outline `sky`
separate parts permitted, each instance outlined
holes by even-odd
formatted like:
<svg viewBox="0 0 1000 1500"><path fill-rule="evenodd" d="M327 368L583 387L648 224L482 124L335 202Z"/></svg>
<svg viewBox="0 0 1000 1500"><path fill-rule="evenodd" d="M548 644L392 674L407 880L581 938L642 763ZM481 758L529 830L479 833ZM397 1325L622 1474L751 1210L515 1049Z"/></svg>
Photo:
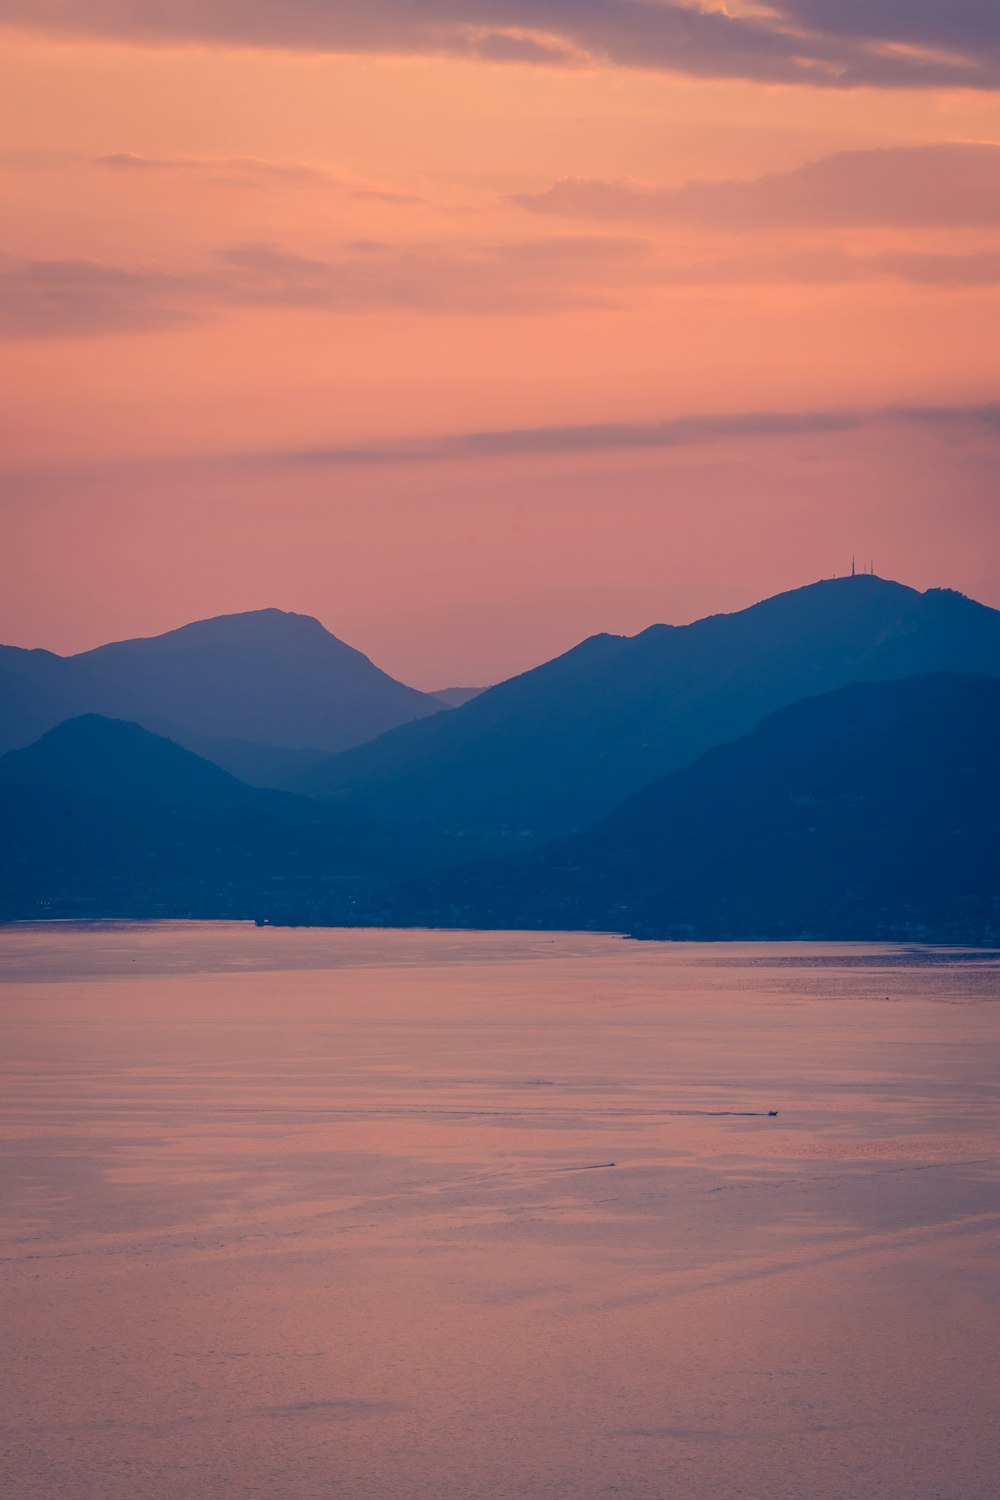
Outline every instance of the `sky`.
<svg viewBox="0 0 1000 1500"><path fill-rule="evenodd" d="M271 606L310 613L394 674L423 688L486 683L525 669L599 630L623 632L741 607L773 592L849 570L852 556L917 587L953 586L1000 607L1000 6L986 0L774 0L768 4L679 0L106 0L0 0L0 515L0 640L67 652L225 612Z"/></svg>

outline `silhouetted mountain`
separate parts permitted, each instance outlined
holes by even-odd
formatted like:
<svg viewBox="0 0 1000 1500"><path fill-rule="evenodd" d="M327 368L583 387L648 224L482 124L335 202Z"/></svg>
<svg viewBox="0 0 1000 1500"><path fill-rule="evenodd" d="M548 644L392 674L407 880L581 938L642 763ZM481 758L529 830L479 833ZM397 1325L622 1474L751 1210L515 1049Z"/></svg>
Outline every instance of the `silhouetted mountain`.
<svg viewBox="0 0 1000 1500"><path fill-rule="evenodd" d="M89 795L157 801L169 805L218 810L235 807L252 808L277 796L283 802L290 794L260 794L214 764L133 723L90 714L62 722L31 745L0 756L0 786L44 786L59 794Z"/></svg>
<svg viewBox="0 0 1000 1500"><path fill-rule="evenodd" d="M860 684L796 703L767 717L750 734L653 783L590 831L528 853L490 861L413 883L370 914L388 925L616 930L647 937L710 939L888 939L1000 943L1000 678L940 673L879 684Z"/></svg>
<svg viewBox="0 0 1000 1500"><path fill-rule="evenodd" d="M324 913L333 905L349 915L357 893L424 866L410 858L405 842L391 836L358 812L284 792L251 787L185 749L134 724L88 715L60 724L33 745L0 757L0 809L4 854L0 867L0 916L181 916L228 917L281 916L290 906L298 917Z"/></svg>
<svg viewBox="0 0 1000 1500"><path fill-rule="evenodd" d="M923 593L872 575L822 582L769 599L739 613L714 616L683 627L655 626L632 638L598 635L544 666L494 687L453 712L403 726L366 745L331 758L293 783L303 791L347 799L390 819L414 817L465 838L469 850L496 850L586 827L652 779L749 730L763 715L805 696L834 689L852 681L888 679L937 670L1000 672L1000 613L946 589Z"/></svg>
<svg viewBox="0 0 1000 1500"><path fill-rule="evenodd" d="M442 701L397 682L310 617L270 609L201 621L156 637L123 641L65 658L43 651L0 647L0 751L28 743L62 720L88 711L138 722L210 757L255 781L283 780L330 752L356 745L401 723L445 710Z"/></svg>

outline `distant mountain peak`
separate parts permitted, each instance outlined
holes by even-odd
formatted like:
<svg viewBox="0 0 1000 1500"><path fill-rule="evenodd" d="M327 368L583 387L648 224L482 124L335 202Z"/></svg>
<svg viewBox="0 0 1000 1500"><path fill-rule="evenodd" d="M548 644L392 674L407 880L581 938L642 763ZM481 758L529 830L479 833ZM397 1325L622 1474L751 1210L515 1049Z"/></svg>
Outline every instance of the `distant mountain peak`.
<svg viewBox="0 0 1000 1500"><path fill-rule="evenodd" d="M122 796L136 796L168 801L238 800L250 790L218 766L135 723L90 712L59 723L27 748L12 750L0 759L0 784L47 784L56 788Z"/></svg>
<svg viewBox="0 0 1000 1500"><path fill-rule="evenodd" d="M857 573L822 578L777 593L761 600L749 608L798 599L813 599L821 597L852 599L869 596L874 593L887 597L895 594L901 597L918 597L921 591L911 586L877 574Z"/></svg>
<svg viewBox="0 0 1000 1500"><path fill-rule="evenodd" d="M413 719L442 712L446 704L387 675L364 654L331 633L314 616L269 607L200 619L157 635L121 640L68 657L8 650L0 653L0 750L27 742L62 720L90 711L165 731L179 743L208 748L212 741L225 764L225 742L295 751L330 752L348 748Z"/></svg>
<svg viewBox="0 0 1000 1500"><path fill-rule="evenodd" d="M380 815L406 815L408 808L487 847L563 833L595 821L647 782L690 762L710 747L748 732L764 715L805 696L828 692L856 681L882 681L944 670L1000 674L1000 612L948 590L922 591L874 573L815 580L738 610L676 626L654 625L634 636L594 635L548 663L483 693L459 712L408 725L309 769L298 783L304 790L350 798Z"/></svg>
<svg viewBox="0 0 1000 1500"><path fill-rule="evenodd" d="M272 607L228 613L203 618L151 635L125 638L80 654L88 656L142 643L169 642L184 638L205 637L234 641L254 639L258 640L295 635L326 639L348 650L354 650L327 629L317 617Z"/></svg>

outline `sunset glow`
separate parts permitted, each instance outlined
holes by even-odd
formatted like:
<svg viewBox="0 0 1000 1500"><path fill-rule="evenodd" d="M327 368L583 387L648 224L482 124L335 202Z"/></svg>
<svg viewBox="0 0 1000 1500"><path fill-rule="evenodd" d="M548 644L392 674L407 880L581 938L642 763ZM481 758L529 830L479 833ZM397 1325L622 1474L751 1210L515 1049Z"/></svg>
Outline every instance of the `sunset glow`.
<svg viewBox="0 0 1000 1500"><path fill-rule="evenodd" d="M597 630L634 632L655 620L681 621L848 568L854 552L920 588L944 583L1000 604L995 480L1000 434L1000 52L974 20L886 3L740 5L489 3L464 22L465 6L372 5L1 2L0 171L7 208L0 262L5 535L0 624L6 641L67 651L217 613L272 605L313 614L395 674L424 688L509 676Z"/></svg>

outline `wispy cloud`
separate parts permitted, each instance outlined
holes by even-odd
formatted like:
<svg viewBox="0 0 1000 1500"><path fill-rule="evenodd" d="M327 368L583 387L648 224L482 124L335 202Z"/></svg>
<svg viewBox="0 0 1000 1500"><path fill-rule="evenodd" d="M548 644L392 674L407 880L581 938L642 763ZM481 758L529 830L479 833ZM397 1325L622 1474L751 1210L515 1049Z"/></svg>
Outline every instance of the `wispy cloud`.
<svg viewBox="0 0 1000 1500"><path fill-rule="evenodd" d="M837 87L996 89L1000 84L1000 11L992 0L779 0L736 13L690 0L425 0L418 6L405 0L219 0L0 0L0 21L44 32L113 38L141 44L175 44L179 42L335 52L461 56L497 62L565 66L580 63L668 70L696 77L731 78Z"/></svg>
<svg viewBox="0 0 1000 1500"><path fill-rule="evenodd" d="M279 482L297 475L333 471L423 468L438 465L494 465L508 461L586 458L604 455L711 450L740 443L781 444L800 439L831 439L892 426L993 444L1000 441L1000 400L967 404L904 404L863 408L830 407L805 410L748 410L681 415L650 422L595 422L452 432L414 438L391 438L361 444L339 443L167 455L93 463L0 469L0 502L84 487L126 484L130 493L142 492L145 480L199 482L221 476Z"/></svg>
<svg viewBox="0 0 1000 1500"><path fill-rule="evenodd" d="M197 178L214 186L221 184L242 187L255 187L270 182L293 185L322 186L356 199L403 206L421 204L427 201L418 195L397 192L379 185L356 180L321 166L275 162L264 158L248 157L213 158L209 157L154 157L129 151L121 151L92 158L92 165L123 175L182 175Z"/></svg>
<svg viewBox="0 0 1000 1500"><path fill-rule="evenodd" d="M427 315L534 315L572 308L606 306L626 268L633 284L647 276L642 242L603 236L553 236L533 240L450 249L437 245L395 246L372 240L352 241L335 259L308 258L265 243L230 245L204 270L174 273L151 268L124 268L82 259L24 261L0 260L0 339L58 338L127 333L211 316L229 308L301 308L340 313L359 313L395 309Z"/></svg>
<svg viewBox="0 0 1000 1500"><path fill-rule="evenodd" d="M93 336L127 333L172 325L198 317L211 285L189 275L177 276L154 270L130 270L82 259L19 261L0 259L0 341Z"/></svg>
<svg viewBox="0 0 1000 1500"><path fill-rule="evenodd" d="M566 235L449 249L436 244L399 246L373 239L353 240L331 259L307 257L268 243L248 242L224 247L204 269L180 271L110 265L79 258L26 261L0 257L0 341L121 335L200 322L236 309L307 309L320 313L359 315L395 310L430 317L548 316L572 310L602 311L619 308L639 295L685 288L738 288L742 286L844 286L890 279L945 292L1000 286L1000 250L953 254L900 251L854 256L834 247L737 254L688 262L670 261L656 245L641 239Z"/></svg>
<svg viewBox="0 0 1000 1500"><path fill-rule="evenodd" d="M873 271L914 284L942 288L972 288L1000 285L1000 251L991 251L961 255L908 252L889 252L868 258Z"/></svg>
<svg viewBox="0 0 1000 1500"><path fill-rule="evenodd" d="M803 411L755 411L712 413L675 417L651 423L587 423L447 434L414 441L390 441L363 446L335 445L223 456L217 462L284 468L367 466L635 450L661 450L746 440L818 435L848 432L879 423L896 422L918 427L968 427L1000 436L1000 401L991 403L960 405L904 405L864 409L837 408Z"/></svg>
<svg viewBox="0 0 1000 1500"><path fill-rule="evenodd" d="M965 291L1000 286L1000 251L953 253L890 251L865 255L847 253L835 247L811 249L792 247L785 251L731 255L677 264L663 264L656 282L663 290L672 287L704 287L733 288L759 286L783 287L808 286L844 287L891 281L942 291Z"/></svg>
<svg viewBox="0 0 1000 1500"><path fill-rule="evenodd" d="M630 276L642 277L645 246L641 241L603 236L566 236L448 249L438 245L397 247L376 241L354 243L353 253L331 260L306 258L267 244L249 243L230 247L222 254L229 273L224 283L226 300L245 306L298 306L338 312L370 311L391 308L436 315L472 314L486 316L515 313L534 314L576 307L597 306L608 300L608 291L627 267Z"/></svg>
<svg viewBox="0 0 1000 1500"><path fill-rule="evenodd" d="M674 188L651 188L633 182L580 178L563 179L541 193L515 195L514 202L532 213L595 220L697 225L728 230L780 227L836 228L861 226L928 227L987 226L1000 224L1000 145L973 143L938 143L910 147L844 151L793 169L746 180L692 181Z"/></svg>

